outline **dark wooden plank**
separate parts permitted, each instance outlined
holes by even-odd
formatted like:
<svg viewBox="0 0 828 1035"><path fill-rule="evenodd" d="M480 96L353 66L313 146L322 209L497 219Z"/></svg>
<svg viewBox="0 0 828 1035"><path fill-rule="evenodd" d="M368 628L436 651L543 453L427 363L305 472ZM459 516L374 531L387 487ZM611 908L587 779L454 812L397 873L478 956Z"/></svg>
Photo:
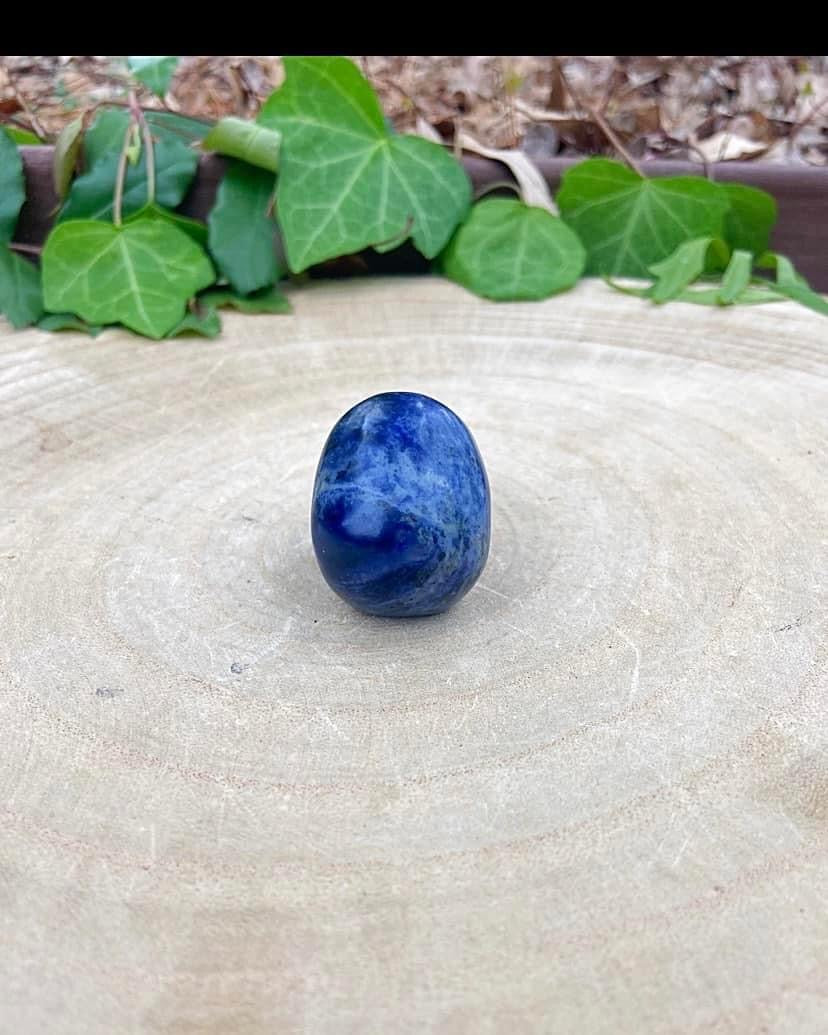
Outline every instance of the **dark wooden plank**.
<svg viewBox="0 0 828 1035"><path fill-rule="evenodd" d="M789 257L817 290L828 291L828 169L757 162L727 162L710 167L715 180L740 182L766 190L776 198L779 208L779 220L772 239L773 248ZM16 236L21 243L41 244L46 238L57 208L51 173L52 147L22 147L28 200L21 213ZM215 193L225 167L225 161L217 155L206 155L200 161L197 176L180 210L194 218L206 219L215 199ZM363 254L357 262L347 261L327 267L328 272L350 272L367 269L373 272L409 272L426 268L425 261L410 247L378 257L372 250ZM507 167L495 161L467 155L462 161L476 189L512 177ZM646 172L652 176L699 175L700 165L675 161L654 161L646 163ZM557 190L563 171L577 163L578 159L549 159L536 162L552 190Z"/></svg>

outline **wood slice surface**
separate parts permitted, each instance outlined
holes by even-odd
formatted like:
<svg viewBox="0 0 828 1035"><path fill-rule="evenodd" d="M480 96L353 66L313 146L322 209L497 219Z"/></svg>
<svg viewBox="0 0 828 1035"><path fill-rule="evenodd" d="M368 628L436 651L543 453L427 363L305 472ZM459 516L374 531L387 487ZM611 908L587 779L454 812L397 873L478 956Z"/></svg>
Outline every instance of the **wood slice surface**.
<svg viewBox="0 0 828 1035"><path fill-rule="evenodd" d="M440 279L391 279L312 284L292 292L293 316L227 316L221 339L150 342L113 330L100 336L0 331L0 1032L99 1033L591 1033L825 1033L828 1021L828 655L826 648L828 323L793 304L719 310L673 304L657 309L590 282L543 304L489 304ZM357 614L327 589L314 562L307 529L313 473L326 435L342 412L369 394L394 389L424 392L450 405L470 426L487 465L493 494L493 553L478 586L449 614L422 620L379 620Z"/></svg>

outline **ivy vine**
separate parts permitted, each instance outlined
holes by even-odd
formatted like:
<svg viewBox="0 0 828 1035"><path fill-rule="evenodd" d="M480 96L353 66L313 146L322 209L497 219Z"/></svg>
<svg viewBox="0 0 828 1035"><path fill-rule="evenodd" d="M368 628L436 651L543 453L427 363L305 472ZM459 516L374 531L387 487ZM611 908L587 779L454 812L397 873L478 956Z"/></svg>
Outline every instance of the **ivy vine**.
<svg viewBox="0 0 828 1035"><path fill-rule="evenodd" d="M351 61L342 57L285 58L285 83L266 101L255 122L230 117L211 125L170 112L144 111L135 99L140 88L164 96L176 67L175 57L127 59L133 87L126 107L102 106L70 122L55 142L53 172L60 208L42 251L14 242L14 230L26 195L19 145L34 143L31 134L0 126L0 310L14 327L84 330L96 335L104 326L121 325L155 340L189 332L214 337L222 330L218 309L231 305L246 312L289 312L290 306L278 285L317 264L368 249L388 251L408 241L445 276L477 294L493 300L539 300L571 288L583 276L602 276L612 288L661 304L675 299L714 307L792 300L828 316L828 304L795 270L788 259L768 250L777 204L768 193L740 184L717 184L695 175L650 179L624 164L603 158L587 158L565 172L555 203L537 204L534 195L474 199L466 172L450 151L427 139L393 132L370 85ZM212 151L227 156L228 167L206 225L176 212L195 178L200 154ZM618 278L650 281L647 285L623 283Z"/></svg>

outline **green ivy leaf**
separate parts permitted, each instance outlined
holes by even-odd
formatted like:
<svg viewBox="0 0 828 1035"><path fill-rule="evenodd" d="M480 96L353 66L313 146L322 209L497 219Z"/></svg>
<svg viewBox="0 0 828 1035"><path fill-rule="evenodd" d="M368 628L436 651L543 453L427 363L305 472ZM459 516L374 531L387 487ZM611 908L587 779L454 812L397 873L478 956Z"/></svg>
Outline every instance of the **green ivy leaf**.
<svg viewBox="0 0 828 1035"><path fill-rule="evenodd" d="M717 263L723 266L728 262L729 251L724 241L718 238L704 237L682 243L667 259L649 266L649 271L656 276L656 281L649 291L649 295L655 303L660 304L675 298L704 272L708 259L712 255Z"/></svg>
<svg viewBox="0 0 828 1035"><path fill-rule="evenodd" d="M42 256L43 286L46 309L56 312L71 311L93 324L121 323L135 331L153 338L161 338L182 320L188 299L215 280L215 273L207 256L184 232L160 220L150 218L130 222L120 227L92 220L71 221L58 225L48 237Z"/></svg>
<svg viewBox="0 0 828 1035"><path fill-rule="evenodd" d="M128 57L128 66L134 77L159 97L163 98L168 91L179 60L178 56L157 56L155 57Z"/></svg>
<svg viewBox="0 0 828 1035"><path fill-rule="evenodd" d="M274 173L278 172L281 135L278 131L235 117L226 117L219 121L201 142L202 150L211 151L242 160L250 164Z"/></svg>
<svg viewBox="0 0 828 1035"><path fill-rule="evenodd" d="M722 303L720 299L720 286L704 288L689 288L682 291L673 300L708 306L720 307ZM767 288L749 284L735 300L737 304L762 304L775 301L784 301L783 297L776 292ZM622 293L640 298L651 299L652 287L642 288L634 288L616 283L609 278L604 278L606 283L615 290Z"/></svg>
<svg viewBox="0 0 828 1035"><path fill-rule="evenodd" d="M230 289L222 288L214 288L205 292L199 296L198 302L216 308L231 307L246 313L290 313L292 308L287 298L275 286L271 286L249 295L240 295Z"/></svg>
<svg viewBox="0 0 828 1035"><path fill-rule="evenodd" d="M299 272L314 264L379 243L391 241L406 227L417 249L429 259L439 254L468 210L471 198L470 183L461 165L439 145L414 136L389 134L376 95L353 63L346 58L284 58L286 81L267 101L258 117L259 123L282 132L283 144L277 193L278 215L291 271Z"/></svg>
<svg viewBox="0 0 828 1035"><path fill-rule="evenodd" d="M3 126L0 130L0 244L8 243L12 240L19 214L25 199L25 190L22 161L16 145L11 139Z"/></svg>
<svg viewBox="0 0 828 1035"><path fill-rule="evenodd" d="M0 244L0 310L14 327L19 329L35 323L43 313L40 272L35 265L13 252L3 244Z"/></svg>
<svg viewBox="0 0 828 1035"><path fill-rule="evenodd" d="M443 266L446 276L482 296L497 300L522 300L541 299L573 286L582 274L587 255L576 235L564 222L545 210L514 199L493 198L481 201L474 206L469 217L457 231L444 256Z"/></svg>
<svg viewBox="0 0 828 1035"><path fill-rule="evenodd" d="M104 108L99 111L94 121L84 135L83 150L84 167L88 171L101 161L119 155L130 120L129 114L123 108Z"/></svg>
<svg viewBox="0 0 828 1035"><path fill-rule="evenodd" d="M557 201L562 217L577 233L588 251L587 272L619 276L644 277L653 264L665 259L683 242L701 237L722 237L723 220L729 204L718 185L699 177L680 177L647 179L617 162L593 157L578 164L564 173Z"/></svg>
<svg viewBox="0 0 828 1035"><path fill-rule="evenodd" d="M50 331L58 331L69 330L87 333L96 338L105 328L100 325L92 325L71 313L50 313L43 316L37 323L38 328Z"/></svg>
<svg viewBox="0 0 828 1035"><path fill-rule="evenodd" d="M206 224L163 208L156 204L148 204L123 220L125 225L138 220L156 220L175 227L187 234L197 244L203 249L206 249L208 240L208 230Z"/></svg>
<svg viewBox="0 0 828 1035"><path fill-rule="evenodd" d="M5 131L13 142L20 146L44 146L44 142L34 133L28 130L11 125L1 125L0 130Z"/></svg>
<svg viewBox="0 0 828 1035"><path fill-rule="evenodd" d="M813 290L786 257L772 252L765 252L755 261L758 267L776 270L776 282L771 284L761 278L752 277L753 255L746 250L738 249L734 251L718 286L692 289L688 285L703 272L708 249L727 250L724 242L704 238L681 245L667 261L652 266L651 270L660 280L646 288L634 288L618 284L609 278L604 279L617 291L658 302L674 299L704 305L760 304L791 299L823 315L828 315L828 300Z"/></svg>
<svg viewBox="0 0 828 1035"><path fill-rule="evenodd" d="M60 133L55 144L53 159L53 180L56 194L61 201L65 198L74 174L77 161L83 141L83 118L79 117L68 123Z"/></svg>
<svg viewBox="0 0 828 1035"><path fill-rule="evenodd" d="M70 219L111 219L113 212L113 195L120 152L127 129L129 117L125 112L108 110L101 113L84 139L84 157L88 171L74 180L58 221L63 222ZM180 140L173 137L162 137L155 145L156 203L167 208L175 208L182 200L195 174L198 162L198 154ZM124 215L136 212L147 203L146 153L143 148L138 164L127 167L122 210Z"/></svg>
<svg viewBox="0 0 828 1035"><path fill-rule="evenodd" d="M773 252L765 252L757 261L757 266L776 269L776 281L773 287L779 293L823 315L828 315L828 301L821 295L811 289L806 280L795 269L788 258Z"/></svg>
<svg viewBox="0 0 828 1035"><path fill-rule="evenodd" d="M822 315L828 316L828 301L821 295L814 291L809 287L803 287L797 284L777 284L775 286L776 291L790 299Z"/></svg>
<svg viewBox="0 0 828 1035"><path fill-rule="evenodd" d="M809 287L807 280L797 272L791 261L786 256L770 251L766 251L760 255L756 262L757 267L776 271L776 279L778 284Z"/></svg>
<svg viewBox="0 0 828 1035"><path fill-rule="evenodd" d="M753 257L751 252L737 249L733 253L729 263L723 275L721 284L718 291L718 300L722 305L735 304L744 294L749 285L751 276Z"/></svg>
<svg viewBox="0 0 828 1035"><path fill-rule="evenodd" d="M199 305L195 312L189 308L181 322L164 336L170 338L185 334L192 334L213 339L219 336L222 328L221 319L215 308L208 306Z"/></svg>
<svg viewBox="0 0 828 1035"><path fill-rule="evenodd" d="M117 154L110 158L100 161L89 172L77 177L72 185L67 202L59 217L59 222L81 218L107 220L113 217L113 195L118 163ZM194 175L197 165L197 156L183 145L160 142L155 149L156 175L156 201L165 207L174 208L181 202ZM122 204L122 213L127 214L134 212L147 204L146 156L143 151L136 166L128 166Z"/></svg>
<svg viewBox="0 0 828 1035"><path fill-rule="evenodd" d="M281 271L277 262L274 238L277 231L275 221L268 213L275 188L274 174L239 161L230 160L227 171L218 189L216 202L208 218L210 251L220 271L238 293L247 294L273 283L279 279Z"/></svg>
<svg viewBox="0 0 828 1035"><path fill-rule="evenodd" d="M777 205L775 199L769 194L759 189L737 183L721 183L720 187L730 204L730 208L726 214L724 225L724 236L731 248L750 252L757 255L768 249L770 235L777 218Z"/></svg>

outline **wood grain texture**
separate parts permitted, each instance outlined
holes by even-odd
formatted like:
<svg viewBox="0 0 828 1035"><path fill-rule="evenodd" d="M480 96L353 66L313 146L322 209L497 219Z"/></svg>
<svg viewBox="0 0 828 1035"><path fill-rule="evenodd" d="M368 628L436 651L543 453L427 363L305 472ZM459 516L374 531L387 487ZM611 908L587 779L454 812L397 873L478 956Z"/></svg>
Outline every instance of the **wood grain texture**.
<svg viewBox="0 0 828 1035"><path fill-rule="evenodd" d="M283 1035L520 1033L810 1035L824 1032L828 1006L828 705L826 701L827 340L824 320L792 304L725 311L639 304L591 281L548 303L491 305L442 280L416 279L313 284L293 293L293 317L227 315L222 339L151 343L113 330L94 340L75 334L0 331L0 1032L30 1033L279 1033ZM308 513L314 467L329 427L356 400L390 388L427 392L453 407L474 432L491 476L494 523L491 562L475 590L447 616L405 621L371 619L351 611L320 579L309 544Z"/></svg>

